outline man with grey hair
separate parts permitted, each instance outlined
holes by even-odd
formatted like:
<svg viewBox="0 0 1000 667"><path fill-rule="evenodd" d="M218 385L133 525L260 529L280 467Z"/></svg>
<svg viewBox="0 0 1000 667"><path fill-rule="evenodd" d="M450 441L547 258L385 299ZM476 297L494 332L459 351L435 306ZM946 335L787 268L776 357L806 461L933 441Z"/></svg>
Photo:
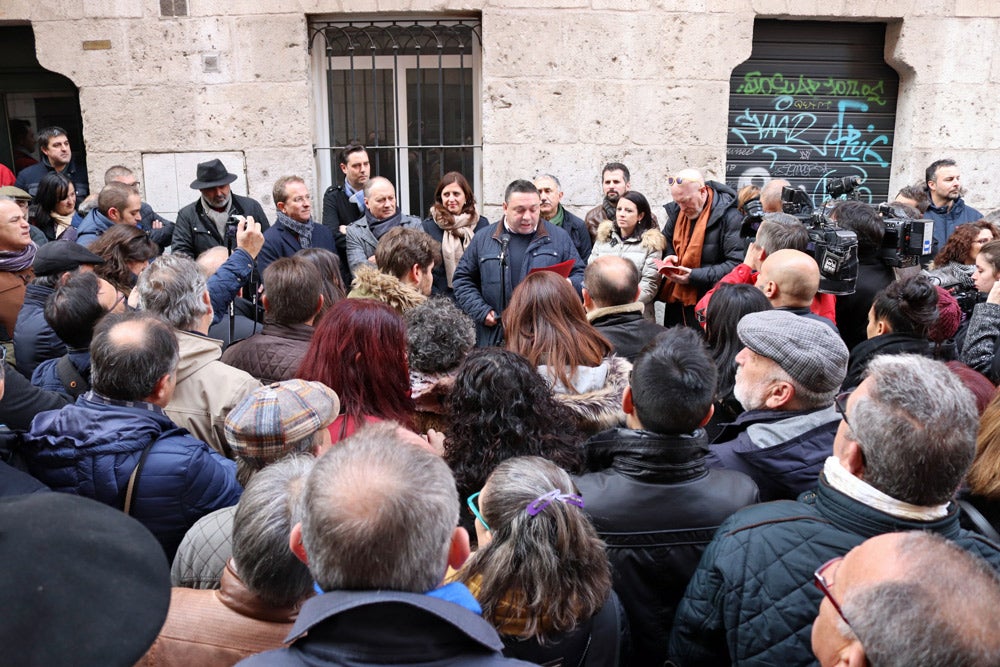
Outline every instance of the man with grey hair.
<svg viewBox="0 0 1000 667"><path fill-rule="evenodd" d="M158 539L170 560L186 530L203 515L238 502L241 489L235 478L236 466L209 449L206 444L176 426L164 409L170 403L174 391L178 360L177 342L169 326L147 312L105 316L96 329L91 344L92 390L60 410L41 413L33 421L22 448L31 473L55 490L83 495L124 510L148 527Z"/></svg>
<svg viewBox="0 0 1000 667"><path fill-rule="evenodd" d="M459 505L454 479L442 458L400 440L395 424L383 423L367 427L333 448L318 460L308 479L302 500L302 522L293 527L290 542L293 552L308 566L320 595L306 601L289 636L290 647L248 658L243 665L395 664L416 662L438 665L525 664L501 657L502 644L494 628L480 617L481 609L466 587L457 582L441 586L447 566L459 568L469 554L468 533L458 525Z"/></svg>
<svg viewBox="0 0 1000 667"><path fill-rule="evenodd" d="M791 186L790 182L784 179L772 179L761 189L759 197L763 211L766 213L779 213L783 211L782 192L783 188Z"/></svg>
<svg viewBox="0 0 1000 667"><path fill-rule="evenodd" d="M917 529L942 535L969 552L983 557L995 568L1000 568L1000 547L959 527L959 508L952 500L975 455L978 418L974 397L944 363L913 355L878 356L870 364L868 377L849 396L843 395L837 403L841 417L832 454L826 461L817 487L794 502L765 503L740 510L721 525L704 555L680 605L670 641L670 654L677 665L737 664L750 665L812 665L814 660L809 645L810 627L824 595L813 585L812 574L820 565L879 534Z"/></svg>
<svg viewBox="0 0 1000 667"><path fill-rule="evenodd" d="M540 216L554 225L564 229L570 236L583 262L588 262L592 248L592 241L590 233L584 220L573 214L562 206L561 201L564 195L561 189L561 184L558 178L551 174L541 174L534 179L534 184L539 192L541 202L539 210Z"/></svg>
<svg viewBox="0 0 1000 667"><path fill-rule="evenodd" d="M763 263L769 256L781 250L791 249L806 252L809 239L805 225L794 216L780 212L780 206L778 212L766 213L756 232L756 236L750 242L743 262L737 265L703 296L699 300L694 309L703 327L705 326L704 318L709 302L719 285L728 283L755 285ZM816 293L809 308L811 312L834 322L836 314L836 298L833 294Z"/></svg>
<svg viewBox="0 0 1000 667"><path fill-rule="evenodd" d="M913 532L878 535L851 550L845 557L834 559L819 567L813 577L825 596L812 627L812 649L822 667L834 665L896 667L927 665L955 667L990 667L1000 664L1000 585L1000 578L989 564L934 533Z"/></svg>
<svg viewBox="0 0 1000 667"><path fill-rule="evenodd" d="M184 664L207 665L232 664L252 654L281 646L297 615L302 601L313 594L312 579L307 568L289 549L290 528L299 522L299 496L314 462L311 456L301 455L287 458L271 465L253 478L235 508L235 518L232 528L232 556L226 563L219 590L173 589L167 618L157 639L137 666Z"/></svg>
<svg viewBox="0 0 1000 667"><path fill-rule="evenodd" d="M251 375L221 362L222 342L207 336L214 315L206 279L194 261L182 255L162 255L140 274L136 287L141 308L158 315L174 327L180 351L180 360L176 376L176 390L166 413L180 425L227 457L232 459L232 452L226 441L224 427L226 416L243 398L261 384Z"/></svg>
<svg viewBox="0 0 1000 667"><path fill-rule="evenodd" d="M840 419L834 405L834 398L846 375L849 352L837 333L827 325L786 311L770 310L745 315L739 322L737 332L743 348L736 356L735 396L745 410L731 423L724 425L711 446L707 461L710 467L738 470L751 476L759 486L762 500L791 499L814 487L825 460L830 455Z"/></svg>

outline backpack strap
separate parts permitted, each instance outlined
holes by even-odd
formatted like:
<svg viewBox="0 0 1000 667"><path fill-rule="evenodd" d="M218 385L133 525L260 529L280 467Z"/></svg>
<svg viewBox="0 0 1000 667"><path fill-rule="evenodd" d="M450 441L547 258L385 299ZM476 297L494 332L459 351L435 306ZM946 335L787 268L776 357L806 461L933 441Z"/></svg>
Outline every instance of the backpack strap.
<svg viewBox="0 0 1000 667"><path fill-rule="evenodd" d="M962 510L966 514L976 527L977 531L990 540L995 542L1000 543L1000 534L987 520L979 510L967 500L961 499L957 501Z"/></svg>
<svg viewBox="0 0 1000 667"><path fill-rule="evenodd" d="M133 501L134 493L143 467L148 455L156 441L152 440L143 451L135 468L130 476L125 496L123 510L126 515L130 515Z"/></svg>
<svg viewBox="0 0 1000 667"><path fill-rule="evenodd" d="M75 399L90 389L90 384L86 381L72 362L68 354L61 357L56 364L56 372L59 379L68 394Z"/></svg>

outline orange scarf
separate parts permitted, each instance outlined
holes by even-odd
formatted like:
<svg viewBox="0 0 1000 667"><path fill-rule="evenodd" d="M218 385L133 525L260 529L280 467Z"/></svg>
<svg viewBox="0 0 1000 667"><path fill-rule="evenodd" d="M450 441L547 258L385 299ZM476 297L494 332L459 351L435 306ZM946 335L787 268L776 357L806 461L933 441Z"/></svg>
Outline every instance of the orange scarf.
<svg viewBox="0 0 1000 667"><path fill-rule="evenodd" d="M707 223L710 216L714 192L708 187L706 202L700 214L693 224L683 212L679 212L674 227L672 241L674 252L679 257L678 264L691 269L700 267ZM668 303L677 302L687 306L694 306L698 300L698 289L690 284L679 284L665 280L660 293L660 299Z"/></svg>

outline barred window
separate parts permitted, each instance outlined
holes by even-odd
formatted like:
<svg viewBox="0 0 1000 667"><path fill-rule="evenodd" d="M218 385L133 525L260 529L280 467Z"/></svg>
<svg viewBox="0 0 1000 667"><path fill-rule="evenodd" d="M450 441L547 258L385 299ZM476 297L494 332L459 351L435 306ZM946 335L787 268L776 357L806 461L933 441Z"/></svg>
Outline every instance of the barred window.
<svg viewBox="0 0 1000 667"><path fill-rule="evenodd" d="M481 202L481 157L480 88L481 26L479 19L427 20L315 21L310 24L310 48L314 77L317 169L321 188L344 181L339 165L339 149L353 141L366 146L371 162L371 174L387 177L396 185L398 204L404 213L426 217L438 182L445 172L459 171L469 180Z"/></svg>

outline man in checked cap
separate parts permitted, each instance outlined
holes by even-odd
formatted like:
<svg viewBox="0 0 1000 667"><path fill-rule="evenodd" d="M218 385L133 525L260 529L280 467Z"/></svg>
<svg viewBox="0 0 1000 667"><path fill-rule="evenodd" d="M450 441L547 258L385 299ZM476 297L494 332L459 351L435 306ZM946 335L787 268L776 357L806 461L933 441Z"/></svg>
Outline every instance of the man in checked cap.
<svg viewBox="0 0 1000 667"><path fill-rule="evenodd" d="M710 467L733 469L749 474L759 486L761 500L794 499L801 493L814 488L825 460L831 453L840 417L833 402L846 374L849 352L838 334L829 325L786 311L772 310L746 315L738 324L738 335L744 347L736 357L737 370L734 391L745 412L724 427L711 446L708 461Z"/></svg>

